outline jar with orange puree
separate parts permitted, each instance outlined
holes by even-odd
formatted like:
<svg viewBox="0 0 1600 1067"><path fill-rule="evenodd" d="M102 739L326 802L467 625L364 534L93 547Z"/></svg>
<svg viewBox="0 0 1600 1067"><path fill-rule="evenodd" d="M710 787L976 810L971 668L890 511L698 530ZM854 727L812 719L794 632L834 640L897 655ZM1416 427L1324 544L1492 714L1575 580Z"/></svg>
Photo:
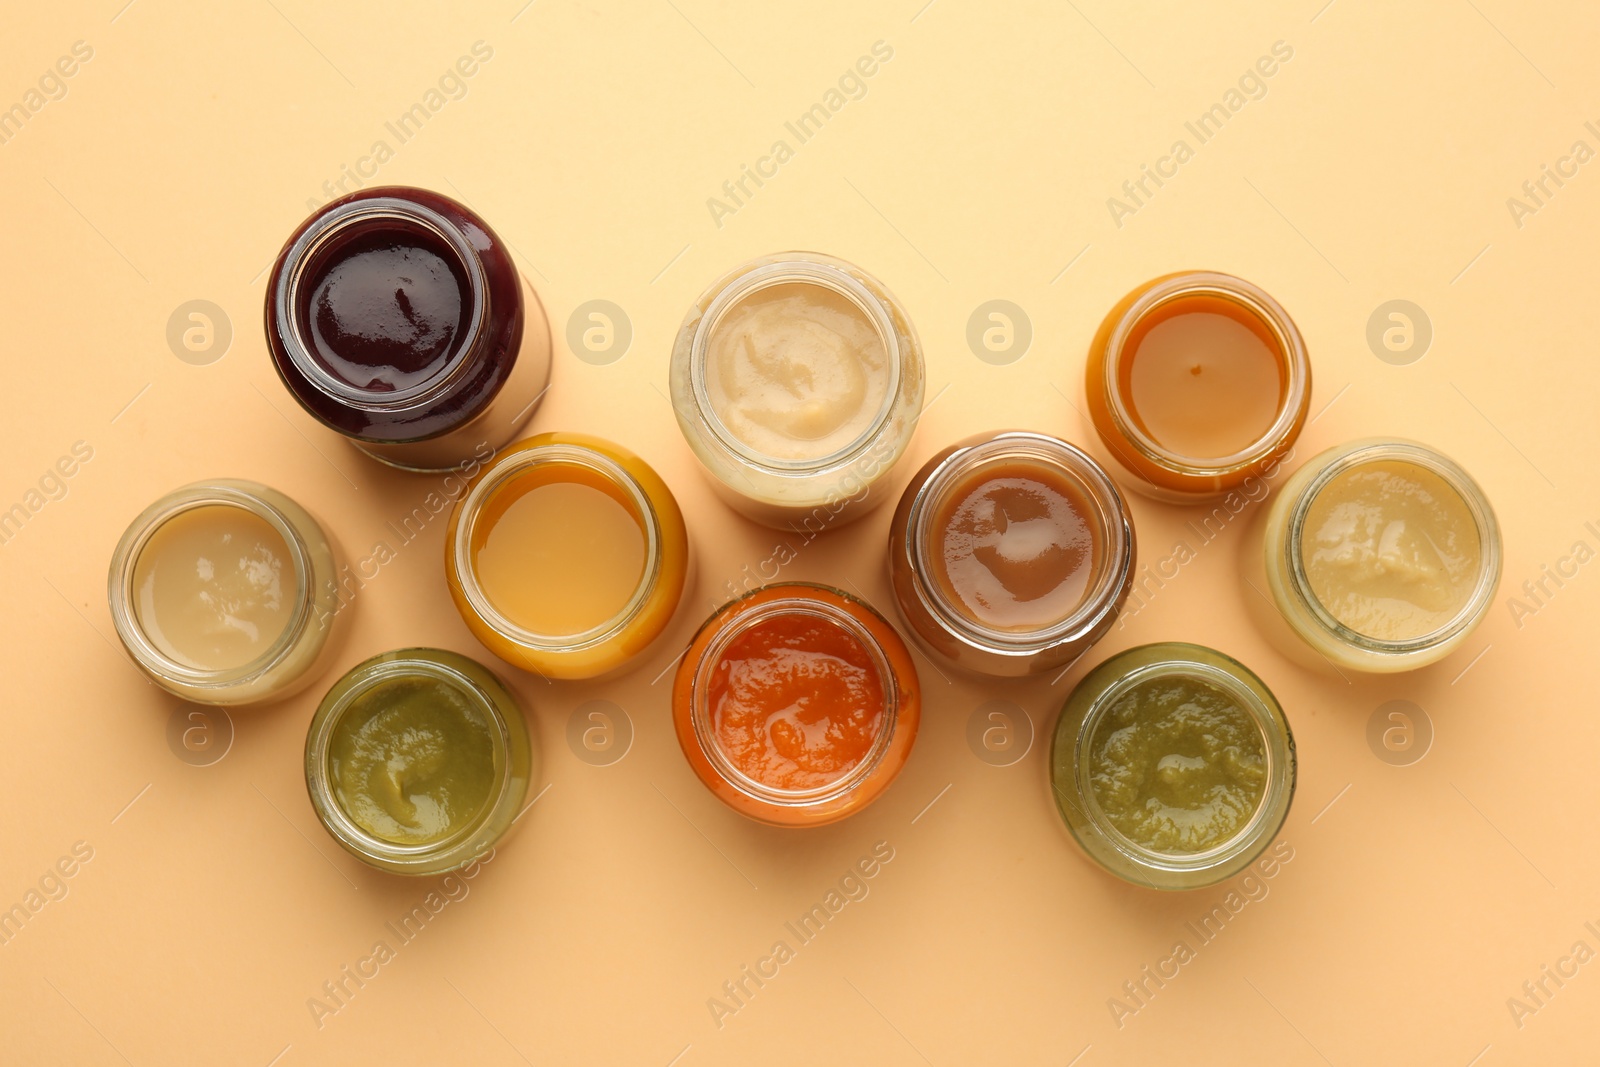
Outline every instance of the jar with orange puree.
<svg viewBox="0 0 1600 1067"><path fill-rule="evenodd" d="M846 817L873 801L888 787L908 757L920 720L920 689L909 651L891 626L867 603L837 590L804 582L767 586L723 606L701 628L678 667L673 693L673 720L684 754L703 783L730 807L758 821L781 826L820 826Z"/></svg>

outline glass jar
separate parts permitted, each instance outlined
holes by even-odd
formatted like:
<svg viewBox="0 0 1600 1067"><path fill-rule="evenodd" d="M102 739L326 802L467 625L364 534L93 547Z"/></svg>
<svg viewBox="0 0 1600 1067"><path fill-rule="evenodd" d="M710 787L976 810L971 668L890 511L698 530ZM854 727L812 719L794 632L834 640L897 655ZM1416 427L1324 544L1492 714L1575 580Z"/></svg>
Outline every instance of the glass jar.
<svg viewBox="0 0 1600 1067"><path fill-rule="evenodd" d="M889 536L889 571L901 617L923 645L959 666L985 675L1018 676L1063 668L1083 654L1111 628L1130 589L1137 559L1131 513L1112 480L1094 460L1064 440L1026 430L973 435L939 452L912 478L898 505ZM1040 605L1081 584L1081 590L1041 614L1037 609L1017 620L984 617L973 610L957 587L947 561L954 540L967 545L966 569L974 571L974 591L986 600L1004 599ZM1025 562L1001 550L999 540L1007 533L1022 533L1026 522ZM978 567L974 543L981 538L1002 563ZM985 492L985 486L1000 487L980 502L983 510L1001 513L1000 522L978 513L966 502Z"/></svg>
<svg viewBox="0 0 1600 1067"><path fill-rule="evenodd" d="M814 533L847 523L894 495L892 477L910 442L921 408L924 386L923 354L905 308L875 278L850 263L817 253L791 252L767 256L736 268L710 286L689 311L674 343L670 375L672 402L682 433L724 501L751 519L773 527ZM792 331L801 344L775 343L772 352L755 353L748 368L731 368L724 394L721 365L711 358L715 339L760 302L792 298L790 305L768 304L751 337L763 332L781 340ZM730 418L754 390L771 386L774 400L748 426ZM869 344L852 355L844 338L853 331ZM809 304L818 308L812 321L800 321L807 312L792 310ZM883 398L874 409L868 401L880 390Z"/></svg>
<svg viewBox="0 0 1600 1067"><path fill-rule="evenodd" d="M1500 581L1503 552L1498 524L1492 507L1476 481L1454 461L1423 444L1397 439L1368 438L1331 448L1308 460L1289 478L1264 518L1256 565L1277 612L1265 624L1288 629L1323 665L1382 674L1411 670L1437 661L1459 648L1489 612ZM1423 512L1384 514L1384 509L1408 507L1396 494L1382 492L1382 479L1399 478L1398 492L1429 507ZM1357 489L1352 477L1373 487L1369 493ZM1318 542L1337 536L1347 538L1339 544Z"/></svg>
<svg viewBox="0 0 1600 1067"><path fill-rule="evenodd" d="M441 649L409 648L379 654L354 667L330 689L311 720L305 751L305 776L311 803L324 828L346 851L378 870L413 876L442 874L482 858L506 833L522 811L535 769L535 756L523 712L513 693L492 673L470 658ZM432 833L378 833L370 813L398 809L401 816L435 814L450 797L442 776L449 773L466 780L483 796L443 831ZM409 794L372 797L371 783L386 776L363 774L361 760L384 764ZM358 724L346 724L346 718L370 713L369 703L394 695L411 703L382 710ZM464 732L448 716L471 724ZM405 765L419 752L422 766ZM446 736L444 726L456 727L456 736ZM437 708L438 718L426 718Z"/></svg>
<svg viewBox="0 0 1600 1067"><path fill-rule="evenodd" d="M276 371L291 394L309 414L371 456L393 466L420 471L445 471L487 448L494 451L513 439L549 386L552 345L546 316L538 297L515 268L506 245L476 214L452 199L427 190L396 186L366 189L331 202L302 223L283 248L268 279L265 314L266 337Z"/></svg>
<svg viewBox="0 0 1600 1067"><path fill-rule="evenodd" d="M1176 642L1140 646L1113 656L1085 676L1065 702L1053 738L1050 760L1051 788L1059 814L1083 850L1104 869L1132 883L1163 890L1191 889L1216 884L1244 870L1272 841L1286 820L1296 784L1296 749L1290 726L1273 694L1257 676L1232 658L1204 646ZM1143 841L1125 831L1135 825L1126 819L1161 810L1162 799L1129 806L1129 797L1112 792L1119 784L1180 781L1183 774L1205 774L1219 766L1238 766L1238 752L1220 747L1219 735L1260 749L1259 759L1250 761L1249 773L1262 781L1259 797L1248 811L1228 810L1232 830L1199 848L1177 848L1151 834ZM1233 722L1198 724L1193 703L1165 722L1138 719L1148 707L1158 714L1185 694L1162 697L1158 686L1183 685L1234 708ZM1194 778L1195 796L1216 797L1216 785ZM1125 702L1151 693L1144 708ZM1123 803L1114 815L1101 799ZM1154 765L1128 771L1135 759ZM1112 780L1106 777L1108 767L1120 772Z"/></svg>
<svg viewBox="0 0 1600 1067"><path fill-rule="evenodd" d="M637 455L611 442L584 434L549 433L534 436L502 452L473 479L452 513L446 543L446 576L451 595L467 626L486 647L511 664L550 678L583 679L616 671L652 643L670 623L687 582L690 556L686 527L673 494L656 472Z"/></svg>
<svg viewBox="0 0 1600 1067"><path fill-rule="evenodd" d="M886 790L907 761L920 722L920 687L910 653L891 625L867 603L837 590L807 582L764 586L721 607L699 630L677 668L672 697L673 719L680 746L699 779L723 802L749 818L772 825L790 827L818 826L840 820L864 808ZM731 667L736 658L743 665L736 676Z"/></svg>
<svg viewBox="0 0 1600 1067"><path fill-rule="evenodd" d="M180 698L197 703L233 706L281 699L300 691L324 669L338 646L332 639L344 605L338 590L339 556L334 544L314 517L286 495L253 481L216 479L186 485L158 499L131 522L114 550L108 575L108 601L116 632L135 665L157 685ZM261 556L248 562L260 579L253 588L230 587L229 593L248 596L281 627L276 636L250 631L251 621L226 617L226 608L207 607L218 591L209 561L194 554L194 522L224 524L211 543L220 543L230 522L261 533ZM155 567L172 556L177 565L165 573L189 578L186 588L156 596ZM219 637L230 646L197 659L193 651L200 643L215 645Z"/></svg>
<svg viewBox="0 0 1600 1067"><path fill-rule="evenodd" d="M1113 464L1127 476L1126 486L1167 503L1195 503L1218 498L1253 478L1270 478L1291 450L1307 418L1311 393L1311 368L1304 341L1288 313L1266 292L1246 280L1215 272L1189 271L1157 277L1130 292L1106 315L1090 347L1085 380L1089 416ZM1135 377L1135 356L1147 344L1151 369ZM1160 414L1170 445L1159 440L1150 425ZM1141 394L1150 410L1141 413L1138 403Z"/></svg>

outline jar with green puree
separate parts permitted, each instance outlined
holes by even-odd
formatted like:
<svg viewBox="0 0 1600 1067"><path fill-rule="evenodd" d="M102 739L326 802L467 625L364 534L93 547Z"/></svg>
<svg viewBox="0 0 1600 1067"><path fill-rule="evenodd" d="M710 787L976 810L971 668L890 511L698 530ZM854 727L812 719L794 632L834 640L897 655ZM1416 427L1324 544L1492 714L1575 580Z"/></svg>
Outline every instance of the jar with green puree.
<svg viewBox="0 0 1600 1067"><path fill-rule="evenodd" d="M1052 794L1067 827L1091 858L1124 880L1158 889L1189 889L1215 884L1241 871L1263 851L1281 829L1292 799L1296 774L1294 738L1280 706L1266 685L1242 664L1208 647L1175 642L1141 646L1116 655L1088 674L1067 699L1054 735L1050 764Z"/></svg>
<svg viewBox="0 0 1600 1067"><path fill-rule="evenodd" d="M359 664L333 686L313 717L307 741L306 776L312 803L325 828L342 847L373 867L394 873L424 875L452 870L484 855L509 828L522 809L533 772L533 751L523 712L514 695L495 675L468 657L440 649L413 648L384 653Z"/></svg>

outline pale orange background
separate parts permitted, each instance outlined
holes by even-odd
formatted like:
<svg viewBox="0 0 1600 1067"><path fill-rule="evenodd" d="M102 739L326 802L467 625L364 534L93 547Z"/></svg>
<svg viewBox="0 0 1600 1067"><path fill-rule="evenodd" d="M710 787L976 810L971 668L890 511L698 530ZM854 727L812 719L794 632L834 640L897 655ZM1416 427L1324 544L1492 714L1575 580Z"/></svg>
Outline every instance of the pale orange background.
<svg viewBox="0 0 1600 1067"><path fill-rule="evenodd" d="M0 953L1 1059L30 1064L638 1063L1139 1064L1166 1057L1197 1063L1576 1063L1594 1059L1600 963L1590 963L1519 1030L1505 1002L1600 920L1594 684L1600 566L1587 567L1519 629L1504 601L1600 521L1594 472L1600 163L1590 163L1519 229L1505 201L1600 119L1596 14L1578 3L1166 3L814 3L780 12L725 0L504 1L446 17L430 4L100 2L11 8L0 41L0 106L8 106L80 38L95 55L0 153L6 240L0 275L7 405L0 507L9 507L78 439L95 457L0 553L5 682L0 907L16 902L79 840L95 855ZM1499 510L1507 548L1502 595L1478 635L1448 661L1408 676L1343 681L1306 672L1274 653L1248 622L1235 525L1059 684L970 681L922 665L927 715L908 768L876 807L810 834L765 829L721 807L691 775L671 734L664 671L742 566L767 558L779 538L722 508L697 473L664 398L670 338L706 282L743 258L796 246L836 254L872 270L905 302L927 348L932 404L913 449L918 462L957 436L1018 426L1089 439L1072 405L1087 343L1105 308L1150 275L1196 266L1246 275L1282 300L1309 339L1317 383L1302 455L1356 436L1399 433L1432 442L1475 472ZM700 566L691 604L630 676L594 684L549 684L491 661L446 599L440 520L362 592L340 663L298 699L233 715L238 736L220 763L187 766L165 741L176 702L143 683L115 646L104 596L106 559L126 522L161 492L207 475L263 479L304 501L359 555L437 484L362 459L296 409L269 369L260 328L264 270L312 198L480 39L494 56L378 175L462 196L513 244L556 329L555 385L530 427L604 434L656 461L688 514ZM1106 1002L1224 895L1221 889L1165 896L1124 886L1089 863L1061 828L1043 785L1047 735L1070 684L1116 649L1167 638L1205 641L1252 665L1283 700L1300 744L1300 788L1284 833L1295 858L1195 961L1119 1030ZM301 780L303 734L320 692L358 659L403 644L437 644L489 660L528 702L549 788L488 868L320 1030L305 1003L430 888L370 872L338 850L316 823ZM705 1003L880 840L896 855L853 903L720 1030ZM895 58L742 209L716 226L704 202L881 38ZM1115 227L1104 203L1280 39L1294 59L1136 215ZM886 510L802 549L783 575L858 588L887 611ZM1418 302L1436 327L1432 351L1410 367L1380 363L1364 340L1368 314L1392 297ZM625 307L636 334L624 359L605 367L575 359L563 336L574 307L599 297ZM1391 698L1415 701L1437 729L1427 757L1407 768L1381 763L1365 741L1368 717ZM1015 766L982 763L965 741L973 709L996 697L1025 707L1039 738ZM235 329L226 357L203 367L180 362L163 336L172 309L195 297L221 304ZM964 341L972 309L994 297L1025 307L1036 337L1020 362L989 366ZM581 763L564 740L573 709L599 697L625 708L637 736L613 766ZM1133 500L1146 560L1167 554L1190 511Z"/></svg>

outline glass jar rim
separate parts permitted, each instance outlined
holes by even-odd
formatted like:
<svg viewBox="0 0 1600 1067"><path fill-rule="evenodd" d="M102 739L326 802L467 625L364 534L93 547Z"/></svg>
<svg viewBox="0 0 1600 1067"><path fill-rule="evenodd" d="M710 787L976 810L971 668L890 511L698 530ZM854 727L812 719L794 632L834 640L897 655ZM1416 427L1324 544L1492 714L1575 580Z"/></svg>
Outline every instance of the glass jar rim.
<svg viewBox="0 0 1600 1067"><path fill-rule="evenodd" d="M311 549L292 520L270 501L237 481L221 479L192 483L168 493L141 512L126 529L114 551L109 568L108 595L113 623L123 645L140 665L156 675L199 691L230 689L262 677L279 665L292 651L314 615ZM285 542L294 571L294 611L275 640L254 659L231 668L207 669L190 666L162 651L147 632L136 605L135 576L139 559L157 530L181 514L208 506L236 507L266 522Z"/></svg>
<svg viewBox="0 0 1600 1067"><path fill-rule="evenodd" d="M489 290L487 272L475 248L455 224L431 207L397 196L378 196L338 203L315 217L282 255L284 268L277 273L271 308L286 356L309 385L328 398L358 411L389 412L428 407L471 371L470 355L477 346L489 314ZM385 221L417 226L431 233L449 247L467 276L471 310L466 330L456 341L449 359L424 380L401 390L381 392L353 386L324 366L313 354L302 330L298 310L303 287L309 283L308 270L318 254L342 234L358 227Z"/></svg>
<svg viewBox="0 0 1600 1067"><path fill-rule="evenodd" d="M1118 607L1115 591L1127 581L1133 566L1134 531L1118 488L1106 472L1086 453L1062 439L1032 431L1005 431L979 442L955 449L930 472L913 498L906 527L913 587L925 610L947 635L962 643L998 655L1030 656L1058 645L1069 644L1095 632ZM1104 548L1092 582L1071 612L1050 626L1028 631L1001 630L978 623L958 610L931 576L933 521L940 505L963 477L984 465L1004 460L1013 455L1046 465L1077 482L1094 506L1094 534Z"/></svg>
<svg viewBox="0 0 1600 1067"><path fill-rule="evenodd" d="M818 253L796 251L763 257L740 266L712 286L695 305L706 304L693 328L688 357L689 386L704 423L719 445L763 473L779 477L809 477L848 465L867 453L892 417L900 386L902 356L897 328L882 300L834 259ZM855 439L828 455L788 461L753 449L730 431L711 402L706 371L711 335L728 312L740 302L761 290L788 283L817 285L845 297L868 318L885 349L889 377L881 406L870 423Z"/></svg>
<svg viewBox="0 0 1600 1067"><path fill-rule="evenodd" d="M355 666L337 681L317 708L308 731L305 758L308 791L321 823L342 846L361 857L393 863L419 862L453 851L477 834L492 817L511 786L509 725L495 700L478 681L456 665L415 654L472 660L446 650L416 647L381 653ZM438 840L414 844L402 844L383 839L359 826L340 803L329 773L330 749L334 732L355 701L383 684L399 679L420 677L443 683L467 699L489 727L494 786L473 818L452 833ZM332 695L349 681L351 685L336 697Z"/></svg>
<svg viewBox="0 0 1600 1067"><path fill-rule="evenodd" d="M501 636L533 651L558 653L579 652L607 642L622 632L644 611L662 579L664 542L661 519L647 491L623 465L596 449L577 443L549 442L518 451L507 452L485 469L462 499L450 559L463 596L478 616ZM541 634L517 624L493 603L478 577L472 549L473 536L484 507L501 489L539 466L583 467L624 491L645 535L645 567L632 595L615 615L582 633L566 635Z"/></svg>
<svg viewBox="0 0 1600 1067"><path fill-rule="evenodd" d="M1164 277L1143 291L1120 316L1106 343L1101 386L1110 416L1119 434L1149 463L1183 477L1212 478L1247 470L1269 459L1296 428L1308 400L1311 371L1309 357L1302 336L1285 309L1266 291L1245 279L1215 271L1188 271ZM1198 295L1228 300L1254 316L1274 335L1281 357L1283 387L1274 421L1248 446L1227 456L1208 458L1186 456L1162 446L1140 426L1120 385L1121 366L1126 355L1126 344L1134 328L1156 310L1173 302Z"/></svg>
<svg viewBox="0 0 1600 1067"><path fill-rule="evenodd" d="M1133 668L1114 681L1092 701L1081 722L1074 747L1074 782L1086 816L1105 841L1138 867L1171 873L1195 873L1218 867L1236 859L1279 830L1289 811L1286 803L1276 826L1268 827L1278 797L1286 787L1292 791L1295 772L1292 739L1282 710L1260 679L1239 662L1213 649L1176 642L1155 646L1170 657ZM1265 766L1265 784L1250 818L1228 839L1204 851L1188 853L1165 852L1144 846L1123 834L1109 819L1085 773L1095 732L1113 703L1139 684L1166 677L1190 677L1221 690L1250 716L1261 737ZM1226 661L1246 677L1198 659L1175 658L1191 647ZM1286 761L1276 753L1274 742L1280 732L1288 743L1289 753ZM1260 692L1245 679L1253 679Z"/></svg>
<svg viewBox="0 0 1600 1067"><path fill-rule="evenodd" d="M1398 439L1372 439L1329 450L1339 452L1303 486L1289 508L1284 539L1285 568L1291 593L1313 622L1331 638L1374 654L1402 656L1436 647L1471 629L1488 612L1498 585L1503 551L1496 516L1480 486L1459 464L1438 451L1420 443ZM1366 464L1388 460L1412 464L1438 477L1459 497L1472 516L1479 543L1479 567L1472 593L1452 618L1432 632L1404 640L1388 640L1369 636L1340 623L1316 596L1305 568L1303 537L1306 518L1316 498L1336 478Z"/></svg>
<svg viewBox="0 0 1600 1067"><path fill-rule="evenodd" d="M806 595L808 591L822 591L883 619L868 603L841 590L816 583L793 582L754 590L722 606L705 622L690 643L691 649L708 629L718 628L695 661L690 688L690 719L695 739L710 765L725 782L748 799L777 807L803 808L844 798L872 778L884 761L898 726L899 684L888 656L875 635L846 608ZM773 787L748 776L731 761L714 736L706 693L709 679L729 644L754 626L777 615L808 615L836 625L866 649L885 695L882 719L870 750L856 764L838 778L807 790L789 790ZM777 597L745 610L738 618L729 620L743 602L776 588L793 589L796 595Z"/></svg>

